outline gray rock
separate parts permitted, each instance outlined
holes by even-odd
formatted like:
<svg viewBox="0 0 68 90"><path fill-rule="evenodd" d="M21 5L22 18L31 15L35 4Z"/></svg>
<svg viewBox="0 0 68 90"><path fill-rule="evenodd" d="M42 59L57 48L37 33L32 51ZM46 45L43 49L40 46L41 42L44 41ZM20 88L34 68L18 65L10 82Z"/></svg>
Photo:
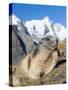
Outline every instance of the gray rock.
<svg viewBox="0 0 68 90"><path fill-rule="evenodd" d="M30 53L35 46L34 43L31 38L25 31L25 29L24 31L25 27L21 26L21 30L18 31L18 29L16 25L13 25L9 27L9 31L10 35L9 34L9 39L11 46L9 47L10 49L10 54L11 52L10 57L10 62L8 63L13 64L18 64L16 63L20 62L21 59L25 57L28 53Z"/></svg>

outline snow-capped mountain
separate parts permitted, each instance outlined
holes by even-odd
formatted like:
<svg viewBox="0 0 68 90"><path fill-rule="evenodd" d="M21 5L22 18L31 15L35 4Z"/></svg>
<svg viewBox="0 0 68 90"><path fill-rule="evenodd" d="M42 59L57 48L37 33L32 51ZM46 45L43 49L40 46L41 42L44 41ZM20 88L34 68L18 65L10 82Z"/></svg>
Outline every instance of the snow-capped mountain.
<svg viewBox="0 0 68 90"><path fill-rule="evenodd" d="M29 33L32 37L35 36L38 38L43 38L47 36L48 35L53 35L51 36L55 37L55 35L53 31L55 31L56 34L58 39L61 40L63 40L66 36L66 30L64 26L58 23L52 23L54 22L50 20L49 17L46 17L41 20L33 20L27 21L25 22L25 26L26 26ZM53 26L53 27L52 28L52 26Z"/></svg>
<svg viewBox="0 0 68 90"><path fill-rule="evenodd" d="M9 17L9 24L15 25L19 24L17 23L20 22L20 19L16 16L13 14L10 16Z"/></svg>
<svg viewBox="0 0 68 90"><path fill-rule="evenodd" d="M62 25L58 23L55 23L54 25L54 29L59 40L61 41L65 39L66 35L66 28Z"/></svg>
<svg viewBox="0 0 68 90"><path fill-rule="evenodd" d="M28 29L27 30L28 34L29 33L32 38L34 42L38 43L41 39L48 36L49 35L50 35L56 38L55 35L56 33L56 35L58 39L59 41L60 39L60 41L65 39L66 35L66 28L62 25L58 23L53 23L52 19L51 21L50 18L46 16L46 17L40 20L30 20L23 23L23 21L21 21L18 17L13 14L14 15L9 16L9 25L17 25L18 26L18 30L22 29L21 28L21 23L23 26L23 27L27 28L25 29L24 30ZM54 32L55 30L55 33Z"/></svg>
<svg viewBox="0 0 68 90"><path fill-rule="evenodd" d="M12 16L9 16L9 25L14 25L18 26L18 30L22 29L20 27L21 20L14 14L10 15Z"/></svg>

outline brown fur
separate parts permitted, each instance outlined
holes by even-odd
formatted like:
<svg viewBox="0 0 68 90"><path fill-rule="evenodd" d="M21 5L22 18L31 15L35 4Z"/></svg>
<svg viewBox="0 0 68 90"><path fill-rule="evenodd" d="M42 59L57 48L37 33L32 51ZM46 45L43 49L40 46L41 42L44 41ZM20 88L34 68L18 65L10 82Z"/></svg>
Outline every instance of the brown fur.
<svg viewBox="0 0 68 90"><path fill-rule="evenodd" d="M43 47L39 49L34 49L36 50L32 52L27 55L20 63L16 68L14 73L13 74L13 85L15 86L20 84L22 79L25 77L27 77L31 79L40 79L43 75L44 74L48 74L51 70L52 72L52 70L55 66L58 59L58 55L57 48L56 50L54 45L53 44L53 49L51 49L51 50L46 47L47 48ZM38 50L37 52L35 51Z"/></svg>

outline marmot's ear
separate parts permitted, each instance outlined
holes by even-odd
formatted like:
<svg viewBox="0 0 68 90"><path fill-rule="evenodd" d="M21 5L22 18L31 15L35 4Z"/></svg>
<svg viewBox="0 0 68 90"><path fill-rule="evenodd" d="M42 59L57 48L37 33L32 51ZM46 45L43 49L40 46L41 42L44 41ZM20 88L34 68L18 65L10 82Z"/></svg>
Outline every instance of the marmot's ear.
<svg viewBox="0 0 68 90"><path fill-rule="evenodd" d="M52 54L52 58L53 60L57 60L58 58L58 52L56 51L55 50Z"/></svg>

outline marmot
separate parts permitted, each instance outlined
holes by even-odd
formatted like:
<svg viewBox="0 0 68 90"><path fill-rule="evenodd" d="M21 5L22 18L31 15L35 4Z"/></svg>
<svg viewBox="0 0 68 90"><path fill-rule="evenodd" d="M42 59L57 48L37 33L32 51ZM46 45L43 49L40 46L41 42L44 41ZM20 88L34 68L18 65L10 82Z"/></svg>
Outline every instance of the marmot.
<svg viewBox="0 0 68 90"><path fill-rule="evenodd" d="M55 66L57 62L59 56L58 55L58 51L57 44L56 40L52 37L49 37L42 39L34 50L30 53L22 60L21 61L16 67L13 71L14 71L12 75L13 86L14 85L15 86L20 84L23 77L27 77L31 79L40 79L44 74L48 74Z"/></svg>

